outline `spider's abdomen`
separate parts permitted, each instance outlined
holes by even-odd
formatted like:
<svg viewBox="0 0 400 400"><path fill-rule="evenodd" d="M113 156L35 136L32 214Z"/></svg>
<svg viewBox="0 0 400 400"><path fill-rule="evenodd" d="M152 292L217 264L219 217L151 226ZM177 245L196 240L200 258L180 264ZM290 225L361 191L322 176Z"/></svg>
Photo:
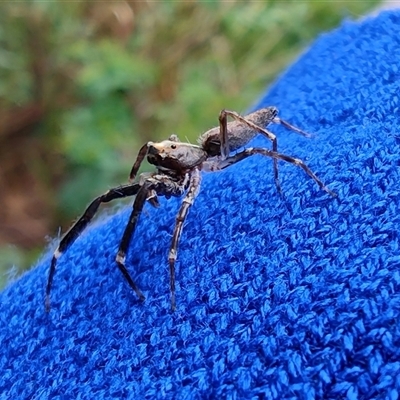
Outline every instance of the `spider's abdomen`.
<svg viewBox="0 0 400 400"><path fill-rule="evenodd" d="M229 147L232 152L244 146L258 134L257 130L250 127L242 122L234 120L228 123L227 125L229 141ZM210 157L221 155L220 127L216 127L209 130L202 135L199 140L199 143ZM266 128L274 119L278 113L278 109L275 107L267 107L259 110L246 116L246 120L262 128Z"/></svg>

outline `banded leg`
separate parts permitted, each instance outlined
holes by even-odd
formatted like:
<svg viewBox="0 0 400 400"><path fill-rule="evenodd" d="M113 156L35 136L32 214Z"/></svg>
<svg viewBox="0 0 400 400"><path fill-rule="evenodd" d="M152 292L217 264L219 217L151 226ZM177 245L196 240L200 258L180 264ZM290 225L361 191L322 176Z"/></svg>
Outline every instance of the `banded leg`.
<svg viewBox="0 0 400 400"><path fill-rule="evenodd" d="M222 110L219 117L220 127L221 154L223 160L229 157L230 150L229 149L229 141L227 123L227 115L234 119L240 122L261 133L269 139L272 143L272 147L273 151L277 153L278 149L277 139L275 135L267 130L261 127L241 116L237 113L233 111L226 110ZM278 168L278 159L274 158L273 161L274 178L275 182L278 192L282 195L282 190L279 179Z"/></svg>
<svg viewBox="0 0 400 400"><path fill-rule="evenodd" d="M109 191L93 200L80 218L69 230L62 239L54 253L52 258L48 280L46 290L46 311L50 311L50 293L58 259L74 242L94 217L100 205L100 204L109 202L116 199L136 195L140 188L140 184L133 184L131 185L126 185L111 189Z"/></svg>
<svg viewBox="0 0 400 400"><path fill-rule="evenodd" d="M148 198L152 204L151 199L156 199L153 186L151 182L145 181L138 192L134 202L132 211L127 225L124 231L116 257L116 262L119 269L130 286L141 300L144 301L145 297L133 280L125 266L126 254L132 236L134 232L139 218L145 203Z"/></svg>
<svg viewBox="0 0 400 400"><path fill-rule="evenodd" d="M183 227L184 222L187 216L188 212L194 201L199 191L201 179L200 173L197 168L193 170L191 175L190 180L188 191L182 203L176 218L176 222L173 234L173 236L168 259L169 263L170 275L171 306L173 312L176 308L175 283L175 264L177 256L179 242Z"/></svg>
<svg viewBox="0 0 400 400"><path fill-rule="evenodd" d="M224 169L236 163L245 159L250 156L258 154L266 156L278 160L282 160L293 164L303 169L307 175L317 183L321 189L325 191L332 196L334 197L338 196L326 186L323 183L312 171L302 160L283 154L272 151L262 148L247 148L247 149L228 158L219 162L218 165L211 167L211 170Z"/></svg>
<svg viewBox="0 0 400 400"><path fill-rule="evenodd" d="M300 134L305 137L309 138L313 136L312 135L306 132L284 120L278 117L276 117L271 121L276 124L280 124L286 128Z"/></svg>

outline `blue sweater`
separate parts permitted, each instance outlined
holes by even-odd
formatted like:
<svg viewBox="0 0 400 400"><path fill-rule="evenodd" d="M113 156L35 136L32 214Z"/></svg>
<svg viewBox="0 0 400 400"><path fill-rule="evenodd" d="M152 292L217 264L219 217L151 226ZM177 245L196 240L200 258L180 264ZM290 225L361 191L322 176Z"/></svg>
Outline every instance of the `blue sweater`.
<svg viewBox="0 0 400 400"><path fill-rule="evenodd" d="M310 140L276 125L270 128L277 134L280 152L303 159L339 197L333 199L294 165L279 162L284 199L279 196L274 185L271 159L257 155L220 172L203 174L202 189L187 218L179 249L177 265L177 312L170 312L168 254L174 222L180 199L162 199L159 210L146 205L127 255L127 267L148 299L142 304L124 280L114 261L120 239L130 211L129 206L109 218L103 215L60 257L53 287L51 313L45 313L44 294L51 254L46 254L36 267L5 289L0 296L0 399L210 398L285 398L398 398L400 387L400 251L399 247L400 129L400 12L386 12L374 18L344 23L339 29L321 36L281 77L253 109L275 104L282 118L314 134ZM251 144L271 148L270 142L258 136Z"/></svg>

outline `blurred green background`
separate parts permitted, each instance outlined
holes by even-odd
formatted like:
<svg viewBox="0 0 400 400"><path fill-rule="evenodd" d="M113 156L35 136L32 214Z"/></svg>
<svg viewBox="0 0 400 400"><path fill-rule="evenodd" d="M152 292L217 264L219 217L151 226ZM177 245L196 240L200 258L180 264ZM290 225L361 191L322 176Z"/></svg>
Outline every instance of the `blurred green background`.
<svg viewBox="0 0 400 400"><path fill-rule="evenodd" d="M184 140L195 142L200 133L217 124L219 111L223 108L244 112L258 97L269 83L321 32L334 28L345 18L359 18L379 6L379 1L206 1L84 1L31 1L0 3L0 287L4 286L8 275L18 273L29 267L48 245L48 241L67 229L92 198L112 187L125 182L139 147L146 141L164 139L175 132Z"/></svg>

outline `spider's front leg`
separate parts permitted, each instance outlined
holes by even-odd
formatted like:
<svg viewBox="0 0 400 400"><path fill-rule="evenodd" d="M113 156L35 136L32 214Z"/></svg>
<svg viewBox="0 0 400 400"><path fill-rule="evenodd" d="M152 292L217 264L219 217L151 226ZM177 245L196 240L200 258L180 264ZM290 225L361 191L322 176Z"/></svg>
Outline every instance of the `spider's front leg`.
<svg viewBox="0 0 400 400"><path fill-rule="evenodd" d="M94 217L100 205L111 201L115 199L127 197L136 195L140 188L140 184L132 184L110 189L109 191L93 200L80 218L69 230L62 239L59 245L55 251L52 258L49 274L46 290L46 310L50 311L50 295L58 258L70 247Z"/></svg>
<svg viewBox="0 0 400 400"><path fill-rule="evenodd" d="M129 246L131 238L135 230L137 223L146 201L149 200L151 204L158 205L158 201L154 192L155 190L154 184L151 179L147 179L142 183L139 191L138 192L133 205L133 209L130 215L128 223L124 231L116 257L116 262L119 269L130 286L141 300L144 301L145 297L131 277L126 267L125 263L127 250Z"/></svg>
<svg viewBox="0 0 400 400"><path fill-rule="evenodd" d="M158 206L157 195L172 196L181 196L184 192L188 183L189 175L187 174L177 180L168 175L160 174L143 174L145 180L142 180L141 187L135 199L130 217L122 238L116 258L117 265L130 285L135 291L140 299L142 300L146 299L139 289L138 289L129 275L125 265L127 251L138 222L140 216L142 212L145 202L148 201L154 206ZM174 234L173 244L171 247L171 254L174 253L176 259L176 253L177 245L182 227L177 220L178 232ZM173 271L171 281L171 287L173 287L173 298L175 298L174 260L171 267ZM185 209L182 213L182 219L186 216L187 212ZM193 177L190 182L196 179Z"/></svg>
<svg viewBox="0 0 400 400"><path fill-rule="evenodd" d="M200 189L201 177L199 169L195 168L191 173L188 191L184 199L183 198L182 204L176 217L176 222L175 226L171 245L168 258L169 263L170 275L171 306L172 311L176 309L175 282L175 264L177 256L179 241L182 231L184 222L187 216L188 212L194 201Z"/></svg>

